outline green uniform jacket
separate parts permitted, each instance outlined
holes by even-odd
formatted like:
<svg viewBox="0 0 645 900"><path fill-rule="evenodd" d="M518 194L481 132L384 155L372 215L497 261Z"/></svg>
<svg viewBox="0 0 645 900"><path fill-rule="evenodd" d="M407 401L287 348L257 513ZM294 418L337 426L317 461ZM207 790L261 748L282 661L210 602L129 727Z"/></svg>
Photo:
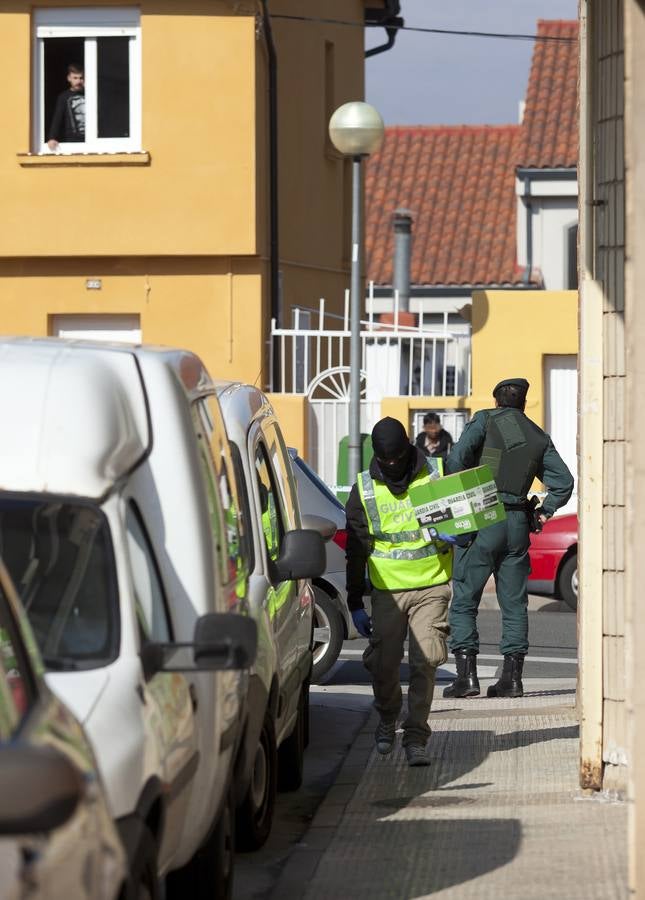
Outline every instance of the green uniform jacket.
<svg viewBox="0 0 645 900"><path fill-rule="evenodd" d="M557 451L549 437L542 459L538 466L536 477L547 487L547 494L542 504L542 509L547 516L551 516L570 499L574 485L573 476ZM446 474L451 474L478 465L481 451L485 441L489 409L476 413L466 426L459 440L453 448L446 462ZM519 502L527 498L507 493L500 493L500 499L508 503Z"/></svg>

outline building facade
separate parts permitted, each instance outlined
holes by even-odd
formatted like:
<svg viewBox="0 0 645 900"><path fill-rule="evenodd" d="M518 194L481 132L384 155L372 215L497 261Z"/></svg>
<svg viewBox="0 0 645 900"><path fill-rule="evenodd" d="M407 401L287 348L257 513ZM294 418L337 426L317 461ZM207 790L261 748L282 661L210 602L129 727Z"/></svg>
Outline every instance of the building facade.
<svg viewBox="0 0 645 900"><path fill-rule="evenodd" d="M268 337L271 317L288 323L292 307L310 296L341 297L350 271L340 222L350 222L348 165L329 149L327 119L338 104L364 96L364 29L286 18L292 15L343 19L362 26L368 13L364 0L274 0L270 5L257 0L143 0L135 6L103 0L92 3L20 0L0 7L0 69L5 87L4 125L0 139L0 193L4 199L0 229L0 328L6 333L110 337L184 346L199 353L215 376L268 384ZM83 72L85 83L80 115L78 96L67 93L70 64ZM78 128L63 134L54 120L58 101ZM378 19L381 3L370 2L370 17Z"/></svg>
<svg viewBox="0 0 645 900"><path fill-rule="evenodd" d="M640 0L581 0L580 116L581 120L580 180L580 240L581 276L580 333L581 346L580 393L581 530L579 627L580 641L581 785L589 789L619 791L629 802L630 897L645 898L645 758L642 750L645 733L645 697L640 689L645 671L645 659L642 652L645 630L641 599L645 569L641 537L645 523L645 473L641 450L645 433L642 410L642 386L645 382L642 342L645 335L645 315L641 298L645 266L642 248L645 237L645 213L642 202L645 185L645 4Z"/></svg>

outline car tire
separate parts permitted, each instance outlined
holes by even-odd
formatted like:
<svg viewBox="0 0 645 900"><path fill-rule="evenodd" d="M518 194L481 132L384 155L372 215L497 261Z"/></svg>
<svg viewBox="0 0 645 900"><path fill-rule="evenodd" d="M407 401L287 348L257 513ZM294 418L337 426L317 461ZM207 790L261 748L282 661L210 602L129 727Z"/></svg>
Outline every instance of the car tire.
<svg viewBox="0 0 645 900"><path fill-rule="evenodd" d="M138 852L131 869L130 876L131 889L128 894L136 900L160 900L161 894L157 870L157 848L155 840L150 829L144 826L142 833Z"/></svg>
<svg viewBox="0 0 645 900"><path fill-rule="evenodd" d="M315 587L314 625L312 683L317 684L336 662L340 653L344 638L344 629L341 615L336 607L332 598L319 588Z"/></svg>
<svg viewBox="0 0 645 900"><path fill-rule="evenodd" d="M238 851L253 851L262 847L270 834L275 806L277 786L277 773L278 765L274 723L269 711L267 710L259 740L250 783L245 797L237 811L236 824L236 838Z"/></svg>
<svg viewBox="0 0 645 900"><path fill-rule="evenodd" d="M557 587L559 595L572 610L577 610L578 600L577 592L578 588L577 569L577 552L575 552L567 558L561 567L558 577Z"/></svg>
<svg viewBox="0 0 645 900"><path fill-rule="evenodd" d="M233 889L235 842L235 796L232 783L227 792L226 799L218 820L206 841L185 866L168 876L166 887L166 900L184 900L187 896L194 900L231 900Z"/></svg>
<svg viewBox="0 0 645 900"><path fill-rule="evenodd" d="M298 703L298 711L295 724L292 732L283 742L278 751L278 790L283 791L294 791L300 788L303 778L305 741L308 727L309 704L308 700L309 690L309 683L305 682L301 687Z"/></svg>

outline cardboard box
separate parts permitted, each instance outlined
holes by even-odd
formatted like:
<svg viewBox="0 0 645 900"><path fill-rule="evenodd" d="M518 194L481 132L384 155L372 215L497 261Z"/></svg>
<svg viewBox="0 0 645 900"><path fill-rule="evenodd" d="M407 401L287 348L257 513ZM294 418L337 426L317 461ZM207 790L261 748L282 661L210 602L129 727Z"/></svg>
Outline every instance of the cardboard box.
<svg viewBox="0 0 645 900"><path fill-rule="evenodd" d="M483 529L506 519L505 509L498 496L497 489L490 468L485 465L433 480L423 487L410 486L409 494L418 522L422 526L435 528L438 532L450 535L456 535Z"/></svg>

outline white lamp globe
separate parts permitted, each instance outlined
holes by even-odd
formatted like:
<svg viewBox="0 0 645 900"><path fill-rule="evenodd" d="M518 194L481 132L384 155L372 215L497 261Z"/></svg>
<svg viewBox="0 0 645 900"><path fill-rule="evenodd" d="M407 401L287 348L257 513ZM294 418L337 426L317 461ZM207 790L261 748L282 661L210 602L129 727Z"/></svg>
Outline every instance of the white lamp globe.
<svg viewBox="0 0 645 900"><path fill-rule="evenodd" d="M378 111L368 103L360 101L353 101L343 105L334 112L329 122L329 135L334 146L342 154L348 156L366 156L378 150L382 142L384 134L384 123Z"/></svg>

